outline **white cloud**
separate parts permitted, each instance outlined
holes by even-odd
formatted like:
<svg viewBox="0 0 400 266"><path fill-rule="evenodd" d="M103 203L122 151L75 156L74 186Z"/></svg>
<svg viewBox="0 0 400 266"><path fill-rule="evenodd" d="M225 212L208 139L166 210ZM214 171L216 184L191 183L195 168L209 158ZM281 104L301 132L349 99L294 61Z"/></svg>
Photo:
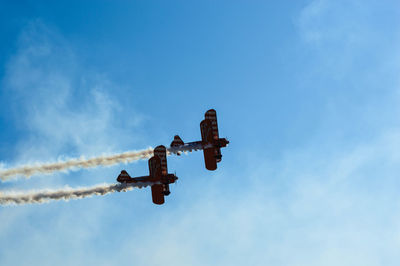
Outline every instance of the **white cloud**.
<svg viewBox="0 0 400 266"><path fill-rule="evenodd" d="M147 208L141 197L144 193L118 195L63 204L50 204L44 207L3 208L0 217L3 222L0 232L1 243L0 264L15 264L17 257L19 265L45 264L84 265L90 264L147 265L202 265L207 264L234 265L395 265L399 260L398 248L400 243L399 202L400 130L395 127L382 127L368 141L353 143L325 143L322 137L316 138L313 145L295 151L289 150L281 161L269 161L259 153L245 161L250 164L245 171L234 166L231 171L222 167L213 179L198 176L199 180L185 183L185 187L170 196L182 201L157 208ZM9 65L9 88L16 88L14 99L18 104L28 103L23 109L27 118L21 125L29 125L33 137L19 145L24 154L19 156L20 160L30 159L34 155L43 158L54 158L67 151L92 153L117 147L126 140L122 132L116 139L114 133L124 128L114 121L115 102L101 81L99 86L88 83L89 93L83 93L84 105L75 102L74 85L83 86L78 71L53 70L54 66L72 65L81 70L75 63L47 63L66 53L52 55L52 41L45 41L45 45L25 58L23 48ZM334 40L339 41L336 24L312 25L328 16L337 17L329 10L333 2L315 1L301 16L307 32L312 24L311 32L305 34L307 42L324 42L333 39L326 35L331 31ZM59 94L49 88L58 83L62 84ZM57 104L45 101L46 96L54 97ZM26 90L33 87L37 93L25 94ZM231 186L239 180L244 183L241 187ZM46 79L46 73L55 73L52 78ZM19 80L26 73L26 80ZM87 124L93 130L85 129ZM22 235L15 234L18 229Z"/></svg>
<svg viewBox="0 0 400 266"><path fill-rule="evenodd" d="M306 72L323 73L344 81L343 96L348 97L354 114L341 109L343 103L334 98L329 103L336 117L329 113L320 129L321 133L297 150L288 150L283 159L271 161L259 154L254 154L252 158L242 158L250 164L247 170L237 169L219 174L216 179L209 178L186 184L183 199L178 208L162 214L162 220L149 220L140 232L134 231L122 240L120 254L133 252L136 265L158 265L172 263L176 265L202 265L207 264L222 265L396 265L400 258L398 247L400 243L399 203L400 173L400 129L388 121L388 115L398 117L398 93L398 75L399 41L396 37L395 30L384 31L382 25L374 22L380 18L369 19L382 8L377 1L332 1L318 0L310 2L301 13L298 23L300 35L308 49L316 51L315 66L318 70L314 72L307 64ZM353 132L350 125L344 129L332 127L334 119L345 119L352 114L354 119L368 123L368 139L356 134L348 141L335 138L335 131L346 130ZM370 93L359 102L354 101L371 90L385 89L385 97L374 96ZM353 84L364 80L369 87L352 90ZM128 265L131 261L128 257L117 255L119 264ZM385 36L394 39L392 43L379 42ZM369 65L364 65L363 55L370 55ZM390 103L375 103L376 99L391 99ZM242 186L235 187L239 179L243 182Z"/></svg>
<svg viewBox="0 0 400 266"><path fill-rule="evenodd" d="M93 73L82 64L66 40L55 31L39 21L35 21L30 24L21 35L16 53L9 61L3 83L4 95L9 98L10 115L14 117L15 124L24 136L17 144L15 151L16 156L3 164L5 168L13 164L22 164L38 161L54 161L65 156L75 157L82 155L89 157L100 153L117 152L139 144L145 146L140 136L134 133L143 117L130 106L120 107L119 96L113 91L118 88L104 76ZM101 233L99 219L104 213L104 201L89 201L77 205L73 202L66 204L48 204L42 206L2 207L0 218L3 222L0 231L1 240L0 264L5 265L15 264L22 265L50 265L61 264L78 265L75 258L85 256L87 252L86 244ZM38 177L31 181L8 184L6 186L23 189L59 187L67 182L72 186L78 182L82 185L89 183L94 184L104 181L111 182L115 181L116 169L100 169L102 170L49 177ZM91 258L81 261L81 266L90 264ZM129 123L123 122L129 119Z"/></svg>
<svg viewBox="0 0 400 266"><path fill-rule="evenodd" d="M398 173L400 169L399 149L400 129L393 129L393 132L384 132L372 142L358 145L338 148L326 151L322 150L316 145L297 152L290 151L279 166L255 155L253 161L260 162L259 167L248 172L239 172L235 174L222 174L213 180L207 180L199 189L196 184L186 188L185 198L197 198L164 215L162 220L148 221L140 233L128 234L121 244L120 255L133 252L136 265L159 265L170 262L176 265L202 265L211 263L218 265L369 265L395 265L400 258L397 250L400 242L400 225L399 221L400 203ZM229 193L223 188L230 187L229 180L242 180L244 186L235 193ZM130 259L121 255L121 263L128 265ZM132 240L132 235L140 236L140 241Z"/></svg>
<svg viewBox="0 0 400 266"><path fill-rule="evenodd" d="M361 1L341 1L318 0L314 1L311 1L301 12L298 23L300 28L300 32L305 41L316 44L332 42L339 42L349 44L356 41L359 36L366 33L365 23L362 23L365 18L368 14L367 5L363 5Z"/></svg>
<svg viewBox="0 0 400 266"><path fill-rule="evenodd" d="M352 78L356 74L361 73L368 82L373 82L375 76L383 76L392 72L395 66L398 70L399 48L400 37L398 30L400 23L397 12L399 6L397 1L382 2L371 0L362 1L358 0L350 1L315 0L310 2L302 10L296 22L300 38L306 46L303 47L319 58L316 62L315 78L322 74L340 79L345 77Z"/></svg>
<svg viewBox="0 0 400 266"><path fill-rule="evenodd" d="M66 41L40 22L31 24L22 35L18 51L8 64L6 77L4 83L13 105L16 121L22 129L28 131L30 137L19 144L19 160L25 162L30 160L49 159L65 154L91 155L120 149L121 143L129 144L135 141L127 137L124 131L129 129L124 125L125 113L134 111L126 105L123 113L117 98L110 94L116 86L100 75L93 75L81 65ZM137 115L128 117L130 121L135 120L134 124L130 123L129 131L135 128L142 117L135 111Z"/></svg>

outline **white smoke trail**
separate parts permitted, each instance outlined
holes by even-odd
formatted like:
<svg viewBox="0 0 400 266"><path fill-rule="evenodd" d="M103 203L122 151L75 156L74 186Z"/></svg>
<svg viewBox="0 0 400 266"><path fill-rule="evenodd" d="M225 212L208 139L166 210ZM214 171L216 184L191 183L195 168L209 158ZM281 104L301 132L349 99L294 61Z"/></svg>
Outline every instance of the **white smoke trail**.
<svg viewBox="0 0 400 266"><path fill-rule="evenodd" d="M127 184L104 184L98 185L91 187L86 187L73 189L71 188L67 188L56 190L31 191L29 192L12 192L0 193L0 204L2 205L19 204L17 205L23 204L44 203L53 200L63 200L67 201L71 199L79 199L96 195L104 195L109 193L125 191L130 190L135 187L140 188L148 186L154 184L149 182L141 182L143 183Z"/></svg>
<svg viewBox="0 0 400 266"><path fill-rule="evenodd" d="M149 158L153 155L153 148L149 147L148 149L136 151L130 151L114 155L102 156L86 159L82 157L68 160L51 163L39 163L35 165L28 165L2 170L0 170L0 180L5 181L21 176L28 178L36 174L50 174L57 171L61 171L76 170L80 168L91 168L99 166L109 166L121 163L127 163L138 160ZM177 148L169 148L167 151L168 156L173 153L178 154L181 152L190 152L193 150L197 150L201 149L201 145L194 146L184 146Z"/></svg>
<svg viewBox="0 0 400 266"><path fill-rule="evenodd" d="M35 174L50 174L54 172L59 171L75 170L81 168L90 168L95 167L100 165L105 166L109 166L115 164L122 163L126 163L142 159L150 158L153 154L153 148L149 148L144 150L136 151L131 151L113 155L94 157L95 158L86 159L82 157L68 160L51 163L43 163L35 165L27 165L9 169L1 170L0 173L0 179L3 181L11 179L14 177L21 176L28 178Z"/></svg>

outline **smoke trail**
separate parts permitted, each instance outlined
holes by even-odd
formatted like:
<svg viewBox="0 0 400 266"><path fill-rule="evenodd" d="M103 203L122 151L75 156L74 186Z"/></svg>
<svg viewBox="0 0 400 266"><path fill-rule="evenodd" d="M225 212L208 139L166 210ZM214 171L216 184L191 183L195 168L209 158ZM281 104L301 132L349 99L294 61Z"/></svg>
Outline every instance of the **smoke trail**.
<svg viewBox="0 0 400 266"><path fill-rule="evenodd" d="M68 188L57 190L32 191L30 192L14 192L0 193L0 205L19 204L24 204L43 203L48 202L51 200L63 200L67 201L71 199L79 199L96 195L104 195L109 193L125 191L130 190L135 187L140 188L148 186L154 184L147 182L141 182L143 183L127 184L107 184L97 185L92 187L76 188L77 189Z"/></svg>
<svg viewBox="0 0 400 266"><path fill-rule="evenodd" d="M115 164L122 163L126 163L142 159L150 158L153 154L153 148L149 148L144 150L138 151L131 151L113 155L96 157L88 159L82 158L71 159L67 161L61 161L53 163L47 163L35 165L28 165L4 170L0 171L0 179L4 181L12 178L18 176L24 176L27 178L35 174L49 174L57 171L61 171L74 170L80 168L88 168L95 167L100 165L105 166L109 166Z"/></svg>
<svg viewBox="0 0 400 266"><path fill-rule="evenodd" d="M61 161L53 163L43 163L35 165L27 165L4 170L0 170L0 179L3 181L11 179L21 175L28 178L36 174L50 174L57 171L62 171L75 170L81 168L90 168L100 166L108 166L121 163L127 163L138 160L149 158L153 155L153 148L148 148L148 149L136 151L130 151L114 155L102 156L86 159L82 157L81 158L71 159L67 161ZM168 155L173 153L178 154L181 152L190 152L193 150L198 150L202 148L201 145L194 145L190 146L184 146L177 148L169 148L167 151Z"/></svg>

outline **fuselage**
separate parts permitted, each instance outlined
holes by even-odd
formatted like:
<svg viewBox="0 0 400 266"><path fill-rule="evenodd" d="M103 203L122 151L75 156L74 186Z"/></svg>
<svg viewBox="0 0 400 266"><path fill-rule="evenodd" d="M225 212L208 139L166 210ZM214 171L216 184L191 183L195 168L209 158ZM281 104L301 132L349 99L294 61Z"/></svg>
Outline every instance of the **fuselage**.
<svg viewBox="0 0 400 266"><path fill-rule="evenodd" d="M169 152L177 154L177 153L182 152L189 151L189 152L194 150L194 151L207 149L210 148L219 148L226 147L229 142L228 140L224 138L220 138L213 143L208 143L201 141L189 142L182 144L184 145L171 146L168 150Z"/></svg>
<svg viewBox="0 0 400 266"><path fill-rule="evenodd" d="M159 178L150 176L146 176L134 177L135 178L129 177L124 177L118 176L117 181L121 183L139 183L150 182L155 183L168 184L175 183L175 181L179 178L174 174L169 174L161 176Z"/></svg>

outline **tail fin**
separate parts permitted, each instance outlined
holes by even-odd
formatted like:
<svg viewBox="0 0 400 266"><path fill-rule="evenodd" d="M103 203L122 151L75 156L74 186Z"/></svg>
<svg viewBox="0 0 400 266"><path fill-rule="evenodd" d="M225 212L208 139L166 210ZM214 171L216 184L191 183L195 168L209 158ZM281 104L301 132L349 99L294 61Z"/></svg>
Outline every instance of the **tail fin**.
<svg viewBox="0 0 400 266"><path fill-rule="evenodd" d="M181 146L185 144L184 143L182 139L177 135L175 135L174 138L174 140L172 141L170 146L173 147Z"/></svg>
<svg viewBox="0 0 400 266"><path fill-rule="evenodd" d="M121 183L125 182L131 179L130 175L124 170L123 169L117 178L117 181Z"/></svg>

